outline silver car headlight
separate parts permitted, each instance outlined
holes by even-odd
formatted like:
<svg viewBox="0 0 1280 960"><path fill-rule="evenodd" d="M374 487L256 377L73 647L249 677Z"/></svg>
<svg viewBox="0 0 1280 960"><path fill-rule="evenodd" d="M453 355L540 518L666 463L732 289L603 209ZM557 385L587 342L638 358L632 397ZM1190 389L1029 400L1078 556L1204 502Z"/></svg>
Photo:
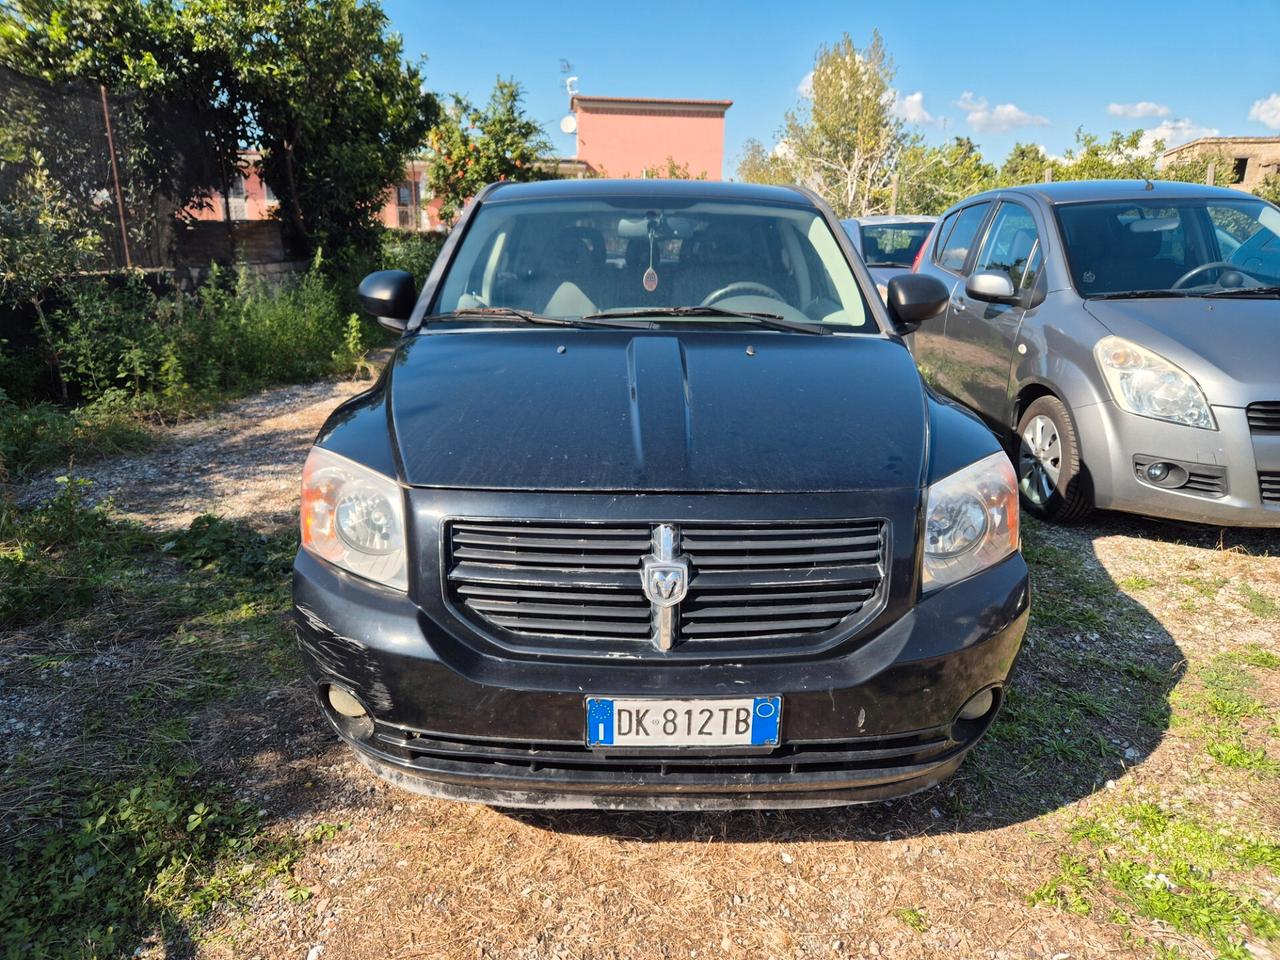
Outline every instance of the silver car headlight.
<svg viewBox="0 0 1280 960"><path fill-rule="evenodd" d="M1156 353L1120 337L1109 336L1099 340L1094 349L1094 354L1114 399L1121 408L1133 414L1204 429L1216 430L1216 423L1203 392L1195 380L1184 370Z"/></svg>
<svg viewBox="0 0 1280 960"><path fill-rule="evenodd" d="M407 573L403 492L394 480L320 447L313 447L302 472L301 541L303 548L320 558L359 576L398 590L407 590Z"/></svg>
<svg viewBox="0 0 1280 960"><path fill-rule="evenodd" d="M991 566L1015 552L1019 546L1019 505L1016 475L1008 457L1002 452L997 452L958 471L931 485L927 490L923 568L923 588L925 592L962 580Z"/></svg>

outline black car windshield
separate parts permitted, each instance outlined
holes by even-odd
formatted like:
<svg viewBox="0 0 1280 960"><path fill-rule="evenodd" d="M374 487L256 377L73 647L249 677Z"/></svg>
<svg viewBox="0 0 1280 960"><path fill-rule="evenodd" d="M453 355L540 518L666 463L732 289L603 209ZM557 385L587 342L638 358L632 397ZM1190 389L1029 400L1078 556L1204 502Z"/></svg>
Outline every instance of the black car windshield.
<svg viewBox="0 0 1280 960"><path fill-rule="evenodd" d="M933 227L933 222L922 221L876 224L860 224L862 257L868 266L910 267Z"/></svg>
<svg viewBox="0 0 1280 960"><path fill-rule="evenodd" d="M631 200L581 199L495 200L482 205L470 224L432 306L432 315L453 314L462 319L476 309L514 308L544 317L567 319L641 312L653 323L734 324L733 312L763 314L792 323L822 323L856 332L876 332L855 277L826 221L811 208L727 200L671 201L655 196L651 206L635 206ZM689 314L685 307L718 307Z"/></svg>
<svg viewBox="0 0 1280 960"><path fill-rule="evenodd" d="M1280 211L1263 201L1245 196L1240 199L1220 198L1092 202L1057 206L1056 211L1066 243L1067 259L1076 288L1083 297L1119 297L1167 292L1171 295L1204 296L1231 290L1247 297L1249 289L1280 285Z"/></svg>

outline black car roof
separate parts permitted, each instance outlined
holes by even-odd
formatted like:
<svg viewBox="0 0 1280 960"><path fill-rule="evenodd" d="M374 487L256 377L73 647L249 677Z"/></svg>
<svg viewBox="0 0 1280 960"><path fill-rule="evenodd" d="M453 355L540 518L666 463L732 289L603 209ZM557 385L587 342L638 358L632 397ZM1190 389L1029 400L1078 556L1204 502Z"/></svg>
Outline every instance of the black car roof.
<svg viewBox="0 0 1280 960"><path fill-rule="evenodd" d="M978 196L991 197L1001 194L1016 193L1034 196L1050 205L1091 201L1121 200L1213 198L1238 200L1242 198L1241 191L1195 183L1154 180L1084 180L1031 184L989 191Z"/></svg>
<svg viewBox="0 0 1280 960"><path fill-rule="evenodd" d="M490 185L480 194L483 202L531 199L618 197L672 197L688 200L700 199L782 203L793 205L814 206L812 199L798 188L719 181L656 179L567 179L520 183L506 182Z"/></svg>

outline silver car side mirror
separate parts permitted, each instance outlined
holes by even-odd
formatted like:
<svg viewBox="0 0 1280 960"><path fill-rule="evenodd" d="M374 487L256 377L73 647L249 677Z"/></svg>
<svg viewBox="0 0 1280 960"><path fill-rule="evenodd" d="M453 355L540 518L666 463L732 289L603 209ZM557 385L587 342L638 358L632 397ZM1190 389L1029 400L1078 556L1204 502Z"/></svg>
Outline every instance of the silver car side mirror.
<svg viewBox="0 0 1280 960"><path fill-rule="evenodd" d="M1010 276L1002 271L988 270L975 273L968 278L965 288L966 294L973 299L997 303L1014 303L1019 299Z"/></svg>

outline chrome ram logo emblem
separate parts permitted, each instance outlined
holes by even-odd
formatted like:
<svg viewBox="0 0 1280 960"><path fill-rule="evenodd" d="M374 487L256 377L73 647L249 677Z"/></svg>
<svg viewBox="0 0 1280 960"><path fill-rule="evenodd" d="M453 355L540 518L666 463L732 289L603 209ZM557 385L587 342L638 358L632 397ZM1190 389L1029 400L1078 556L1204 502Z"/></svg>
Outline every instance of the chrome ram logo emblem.
<svg viewBox="0 0 1280 960"><path fill-rule="evenodd" d="M645 595L651 603L661 607L673 606L685 598L688 587L688 573L687 564L682 561L668 562L645 560L643 567L643 583Z"/></svg>

